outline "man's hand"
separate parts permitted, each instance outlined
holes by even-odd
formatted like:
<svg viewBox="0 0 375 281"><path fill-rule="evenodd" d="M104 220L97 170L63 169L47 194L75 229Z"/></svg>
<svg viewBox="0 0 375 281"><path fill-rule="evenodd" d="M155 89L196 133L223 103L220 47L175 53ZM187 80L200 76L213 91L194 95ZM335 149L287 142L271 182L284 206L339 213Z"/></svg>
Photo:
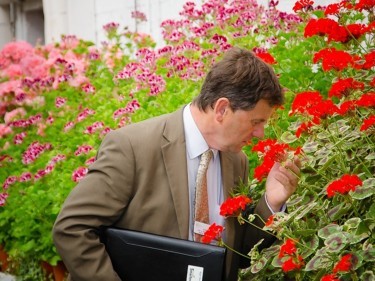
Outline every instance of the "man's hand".
<svg viewBox="0 0 375 281"><path fill-rule="evenodd" d="M301 162L297 156L292 160L286 160L285 164L281 165L280 163L276 162L272 168L267 178L266 185L266 194L267 202L274 212L278 212L288 199L295 191L297 187L300 173Z"/></svg>

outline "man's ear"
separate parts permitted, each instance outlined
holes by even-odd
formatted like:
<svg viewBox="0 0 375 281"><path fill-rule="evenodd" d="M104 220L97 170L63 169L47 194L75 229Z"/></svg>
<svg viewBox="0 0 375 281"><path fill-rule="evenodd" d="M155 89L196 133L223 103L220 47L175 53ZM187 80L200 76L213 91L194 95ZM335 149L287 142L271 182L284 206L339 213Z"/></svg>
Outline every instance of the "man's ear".
<svg viewBox="0 0 375 281"><path fill-rule="evenodd" d="M219 98L216 102L214 106L214 109L215 119L220 122L224 119L225 115L228 114L228 110L230 110L230 103L228 99L226 98Z"/></svg>

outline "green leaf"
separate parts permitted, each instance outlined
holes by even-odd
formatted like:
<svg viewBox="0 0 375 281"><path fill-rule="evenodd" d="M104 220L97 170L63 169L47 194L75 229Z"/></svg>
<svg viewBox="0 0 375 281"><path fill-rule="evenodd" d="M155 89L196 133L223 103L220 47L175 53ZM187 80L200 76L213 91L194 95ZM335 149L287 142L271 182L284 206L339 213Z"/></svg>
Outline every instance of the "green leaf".
<svg viewBox="0 0 375 281"><path fill-rule="evenodd" d="M370 160L375 159L375 152L373 152L369 154L365 157L366 160Z"/></svg>
<svg viewBox="0 0 375 281"><path fill-rule="evenodd" d="M298 229L294 231L294 234L298 236L305 237L311 236L312 234L316 233L316 230L314 229Z"/></svg>
<svg viewBox="0 0 375 281"><path fill-rule="evenodd" d="M287 131L283 133L280 138L284 143L292 143L298 139L296 136L289 131Z"/></svg>
<svg viewBox="0 0 375 281"><path fill-rule="evenodd" d="M324 242L324 243L327 247L330 250L328 251L336 252L336 253L343 249L347 244L348 243L346 235L342 232L336 232L327 237L327 238Z"/></svg>
<svg viewBox="0 0 375 281"><path fill-rule="evenodd" d="M317 202L313 202L311 203L306 206L301 206L302 211L298 213L296 217L294 218L298 220L306 216L306 214L307 214L316 206L317 206L318 203Z"/></svg>
<svg viewBox="0 0 375 281"><path fill-rule="evenodd" d="M336 224L329 224L318 231L318 236L323 239L325 239L329 237L331 235L338 232L341 232L342 230L341 226L340 226Z"/></svg>
<svg viewBox="0 0 375 281"><path fill-rule="evenodd" d="M319 269L331 267L332 262L330 258L328 257L327 252L328 251L326 248L322 248L318 250L313 258L307 263L305 267L305 271L315 271Z"/></svg>
<svg viewBox="0 0 375 281"><path fill-rule="evenodd" d="M375 279L374 272L372 271L366 271L360 276L360 280L365 281L374 281Z"/></svg>
<svg viewBox="0 0 375 281"><path fill-rule="evenodd" d="M280 268L282 265L284 261L287 257L279 258L277 254L272 261L272 265L277 268Z"/></svg>
<svg viewBox="0 0 375 281"><path fill-rule="evenodd" d="M314 152L318 149L319 144L316 142L306 142L303 146L302 148L305 153L309 153Z"/></svg>
<svg viewBox="0 0 375 281"><path fill-rule="evenodd" d="M363 181L363 185L356 188L355 191L350 192L352 198L359 200L362 200L369 197L373 195L375 191L375 178L370 178Z"/></svg>
<svg viewBox="0 0 375 281"><path fill-rule="evenodd" d="M335 221L342 217L343 215L347 213L347 211L351 208L351 204L343 202L343 203L340 204L334 207L329 210L328 211L328 217L329 217L331 221Z"/></svg>
<svg viewBox="0 0 375 281"><path fill-rule="evenodd" d="M302 250L301 254L304 259L305 259L314 253L316 253L315 252L319 245L319 239L317 235L313 235L311 239L306 242L304 242L304 245L307 247L303 247Z"/></svg>
<svg viewBox="0 0 375 281"><path fill-rule="evenodd" d="M262 270L265 266L267 264L268 260L266 257L263 257L259 259L256 263L251 266L251 272L255 274L256 273L257 273Z"/></svg>
<svg viewBox="0 0 375 281"><path fill-rule="evenodd" d="M344 224L343 229L346 230L354 228L357 228L360 223L361 223L361 219L357 217L353 218L351 218L347 220Z"/></svg>

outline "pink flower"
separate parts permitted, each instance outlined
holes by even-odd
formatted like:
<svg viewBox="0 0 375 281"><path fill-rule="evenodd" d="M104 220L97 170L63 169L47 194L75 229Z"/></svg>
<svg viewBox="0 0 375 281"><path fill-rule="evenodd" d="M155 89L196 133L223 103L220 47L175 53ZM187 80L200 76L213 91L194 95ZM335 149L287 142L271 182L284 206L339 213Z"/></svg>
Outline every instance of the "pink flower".
<svg viewBox="0 0 375 281"><path fill-rule="evenodd" d="M55 165L57 163L66 159L66 156L62 154L59 154L57 155L51 159L49 163L47 164L50 165Z"/></svg>
<svg viewBox="0 0 375 281"><path fill-rule="evenodd" d="M3 188L5 189L9 188L9 186L14 184L17 180L17 177L15 176L8 176L4 183L3 184Z"/></svg>
<svg viewBox="0 0 375 281"><path fill-rule="evenodd" d="M100 129L104 127L104 123L100 121L98 121L94 123L90 126L88 126L84 132L86 134L92 134L99 130Z"/></svg>
<svg viewBox="0 0 375 281"><path fill-rule="evenodd" d="M72 175L72 179L74 182L78 182L82 179L83 179L86 174L87 174L88 170L88 168L84 167L80 167L78 168L74 171Z"/></svg>
<svg viewBox="0 0 375 281"><path fill-rule="evenodd" d="M4 206L7 198L8 198L8 193L0 193L0 206Z"/></svg>
<svg viewBox="0 0 375 281"><path fill-rule="evenodd" d="M107 32L112 32L116 31L119 26L119 23L112 22L105 24L103 27L103 29Z"/></svg>
<svg viewBox="0 0 375 281"><path fill-rule="evenodd" d="M131 13L131 17L137 20L143 22L141 21L145 21L146 23L147 19L146 16L143 12L137 11L132 11Z"/></svg>
<svg viewBox="0 0 375 281"><path fill-rule="evenodd" d="M37 180L38 180L46 175L47 175L47 173L45 169L40 169L42 170L38 170L36 174L34 175L34 179Z"/></svg>
<svg viewBox="0 0 375 281"><path fill-rule="evenodd" d="M84 154L88 154L93 148L92 146L88 145L83 145L81 146L73 153L77 156Z"/></svg>
<svg viewBox="0 0 375 281"><path fill-rule="evenodd" d="M75 124L73 123L75 122L70 121L69 122L65 124L64 128L64 132L66 132L73 128Z"/></svg>
<svg viewBox="0 0 375 281"><path fill-rule="evenodd" d="M51 150L52 149L52 145L48 143L46 144L42 144L37 141L36 141L29 145L29 146L22 156L22 163L26 165L27 164L33 163L40 155L42 153L47 150Z"/></svg>
<svg viewBox="0 0 375 281"><path fill-rule="evenodd" d="M88 83L87 83L82 86L82 90L86 93L95 93L95 89L96 90L94 86L92 84Z"/></svg>
<svg viewBox="0 0 375 281"><path fill-rule="evenodd" d="M27 133L26 132L22 132L16 135L15 136L13 140L13 143L17 145L22 144L24 139L27 135Z"/></svg>
<svg viewBox="0 0 375 281"><path fill-rule="evenodd" d="M22 174L21 175L19 179L19 182L23 182L30 181L32 177L32 174L29 172L25 172Z"/></svg>
<svg viewBox="0 0 375 281"><path fill-rule="evenodd" d="M80 122L87 118L90 115L94 115L95 113L95 111L91 109L87 108L86 108L80 113L79 114L77 118L77 121Z"/></svg>
<svg viewBox="0 0 375 281"><path fill-rule="evenodd" d="M87 160L86 160L85 164L88 166L95 162L96 159L94 155L93 157L92 157Z"/></svg>
<svg viewBox="0 0 375 281"><path fill-rule="evenodd" d="M2 137L12 133L12 129L6 125L4 124L0 124L0 138L2 138Z"/></svg>
<svg viewBox="0 0 375 281"><path fill-rule="evenodd" d="M55 101L55 105L57 108L61 108L67 101L67 100L66 98L58 97L57 97Z"/></svg>

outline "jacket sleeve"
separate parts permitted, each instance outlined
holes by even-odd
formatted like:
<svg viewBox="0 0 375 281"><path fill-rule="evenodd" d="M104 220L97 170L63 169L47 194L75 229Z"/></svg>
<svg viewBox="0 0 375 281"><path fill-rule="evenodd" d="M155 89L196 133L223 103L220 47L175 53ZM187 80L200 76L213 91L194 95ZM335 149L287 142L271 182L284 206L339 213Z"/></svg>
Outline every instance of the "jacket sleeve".
<svg viewBox="0 0 375 281"><path fill-rule="evenodd" d="M64 203L53 228L53 239L58 252L62 258L70 274L70 278L75 281L96 280L119 281L120 279L114 270L104 246L100 241L98 235L100 227L113 224L121 215L132 195L135 162L130 143L124 135L112 130L104 139L98 152L96 161L90 167L88 173L71 192Z"/></svg>
<svg viewBox="0 0 375 281"><path fill-rule="evenodd" d="M258 243L262 239L264 239L262 243L258 247L259 251L272 245L276 239L274 236L260 229L264 228L264 222L273 214L267 205L264 194L258 202L255 208L248 209L244 215L246 217L252 214L257 214L257 215L252 223L256 225L257 227L249 224L245 224L244 231L244 236L242 253L246 255L248 254L254 245ZM240 268L244 268L249 266L249 259L242 258L240 262ZM262 219L262 220L258 217L259 215Z"/></svg>

